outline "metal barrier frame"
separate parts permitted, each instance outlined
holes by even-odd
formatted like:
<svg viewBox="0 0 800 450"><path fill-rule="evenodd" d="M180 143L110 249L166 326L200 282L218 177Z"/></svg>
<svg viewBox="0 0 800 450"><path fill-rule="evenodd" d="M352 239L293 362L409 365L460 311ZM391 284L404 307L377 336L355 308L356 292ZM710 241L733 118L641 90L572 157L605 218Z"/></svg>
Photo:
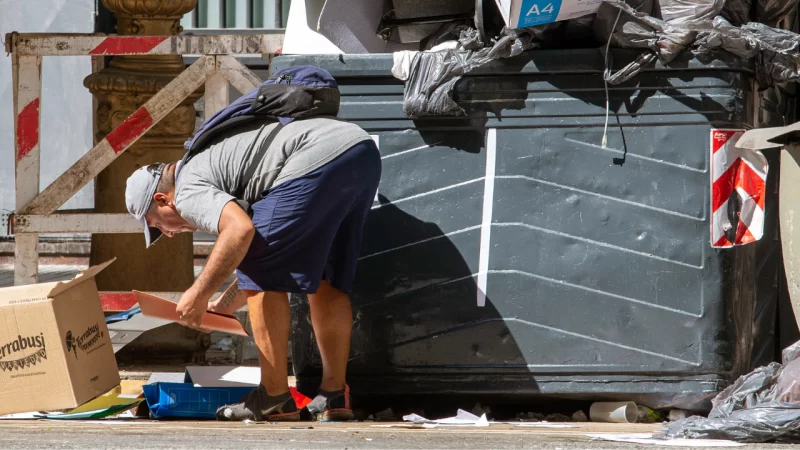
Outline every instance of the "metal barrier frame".
<svg viewBox="0 0 800 450"><path fill-rule="evenodd" d="M15 240L14 285L38 283L38 234L103 233L140 233L143 226L128 214L55 213L61 206L191 94L205 84L205 110L206 118L229 104L228 83L243 94L259 86L262 80L231 55L238 54L260 54L268 59L283 46L283 32L272 34L253 35L185 36L112 36L93 34L10 33L6 35L6 52L11 55L14 111L15 159L15 216L11 227ZM166 55L203 55L133 113L40 193L40 157L39 134L42 84L41 73L42 57L48 56Z"/></svg>

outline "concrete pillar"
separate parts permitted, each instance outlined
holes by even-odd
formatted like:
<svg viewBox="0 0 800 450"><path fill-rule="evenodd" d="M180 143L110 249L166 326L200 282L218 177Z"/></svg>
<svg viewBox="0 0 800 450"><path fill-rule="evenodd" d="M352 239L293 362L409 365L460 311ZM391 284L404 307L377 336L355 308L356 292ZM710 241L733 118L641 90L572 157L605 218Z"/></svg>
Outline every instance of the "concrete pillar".
<svg viewBox="0 0 800 450"><path fill-rule="evenodd" d="M179 235L171 239L164 237L148 250L144 248L143 234L104 234L93 236L90 261L93 265L116 256L117 261L96 278L99 290L120 290L181 291L187 289L193 281L193 261L192 238L190 234ZM96 98L96 141L100 140L185 68L182 57L178 55L157 56L114 56L108 67L87 77L83 83ZM124 153L97 177L95 187L95 212L110 213L127 213L124 198L126 179L137 168L159 161L165 162L179 160L184 154L183 144L195 130L195 110L193 105L201 96L200 91L188 98L171 113ZM197 0L103 0L103 5L117 17L117 33L121 35L178 35L182 30L180 18L195 7Z"/></svg>

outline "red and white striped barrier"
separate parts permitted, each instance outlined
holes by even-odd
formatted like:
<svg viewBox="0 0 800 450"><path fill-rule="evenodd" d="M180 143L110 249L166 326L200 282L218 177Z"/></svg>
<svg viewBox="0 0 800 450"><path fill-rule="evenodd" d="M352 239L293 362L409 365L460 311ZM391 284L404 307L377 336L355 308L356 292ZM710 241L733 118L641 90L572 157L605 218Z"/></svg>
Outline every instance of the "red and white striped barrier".
<svg viewBox="0 0 800 450"><path fill-rule="evenodd" d="M24 207L19 214L51 214L104 169L115 159L170 112L189 95L203 85L207 77L217 69L214 56L203 56L194 63L115 128L100 142Z"/></svg>
<svg viewBox="0 0 800 450"><path fill-rule="evenodd" d="M100 291L99 296L103 311L114 312L126 311L135 306L139 302L133 292ZM161 297L176 303L180 300L181 292L146 292L149 294Z"/></svg>
<svg viewBox="0 0 800 450"><path fill-rule="evenodd" d="M41 74L42 58L38 56L20 56L12 53L12 82L14 97L15 163L15 205L18 210L36 197L39 192L40 170L40 137L41 85ZM15 284L21 284L36 277L38 270L38 234L22 234L15 237L15 261L26 262L17 264L15 270Z"/></svg>
<svg viewBox="0 0 800 450"><path fill-rule="evenodd" d="M261 80L229 54L273 54L278 52L283 43L283 33L277 31L273 34L217 36L120 36L10 33L6 37L6 50L12 58L14 107L16 199L15 240L15 285L38 282L38 234L43 233L108 233L141 232L141 225L122 214L52 214L63 204L203 84L207 84L206 104L218 109L227 104L227 82L243 93L258 87ZM45 189L39 192L40 161L39 136L41 102L41 72L42 56L107 55L133 55L138 54L199 54L200 58L132 114ZM121 308L130 303L130 294L125 293L124 298L116 303Z"/></svg>
<svg viewBox="0 0 800 450"><path fill-rule="evenodd" d="M118 36L66 34L30 34L10 33L6 35L7 52L23 56L71 56L94 55L158 55L175 54L188 55L257 54L275 54L283 45L283 32L276 32L272 34L246 35L193 36L189 35L177 36Z"/></svg>
<svg viewBox="0 0 800 450"><path fill-rule="evenodd" d="M712 185L711 206L711 247L724 248L750 243L758 240L763 236L766 180L768 169L767 159L758 151L735 147L737 141L744 134L744 130L711 130L711 181Z"/></svg>

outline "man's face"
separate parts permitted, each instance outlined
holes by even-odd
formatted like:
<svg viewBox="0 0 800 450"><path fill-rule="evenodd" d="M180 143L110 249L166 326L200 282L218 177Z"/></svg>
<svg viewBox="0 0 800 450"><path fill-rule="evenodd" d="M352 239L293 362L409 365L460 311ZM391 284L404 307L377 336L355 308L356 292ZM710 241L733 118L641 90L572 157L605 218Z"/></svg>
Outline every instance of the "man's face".
<svg viewBox="0 0 800 450"><path fill-rule="evenodd" d="M167 195L160 193L154 194L154 207L146 216L148 226L158 228L162 233L168 237L172 237L174 234L182 232L196 232L196 228L191 226L188 222L179 215L171 198Z"/></svg>

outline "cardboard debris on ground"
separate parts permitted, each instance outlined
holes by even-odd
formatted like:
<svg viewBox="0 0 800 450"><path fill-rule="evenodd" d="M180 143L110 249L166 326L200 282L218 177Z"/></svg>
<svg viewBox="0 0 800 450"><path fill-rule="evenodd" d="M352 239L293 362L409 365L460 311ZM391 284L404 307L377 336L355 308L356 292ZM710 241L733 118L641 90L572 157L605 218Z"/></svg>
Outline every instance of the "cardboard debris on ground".
<svg viewBox="0 0 800 450"><path fill-rule="evenodd" d="M59 414L53 413L45 414L42 418L57 420L76 420L101 419L120 414L135 407L144 400L142 399L127 399L124 403L116 404L106 407L94 410L89 410L80 412L58 413Z"/></svg>
<svg viewBox="0 0 800 450"><path fill-rule="evenodd" d="M109 333L115 354L124 347L132 342L145 332L172 323L170 321L152 317L148 317L140 313L131 315L127 319L115 321L108 324Z"/></svg>
<svg viewBox="0 0 800 450"><path fill-rule="evenodd" d="M176 310L176 304L166 299L153 295L138 291L133 291L136 296L143 315L150 317L161 319L186 325L186 322L181 319ZM232 315L222 314L211 311L207 311L201 323L201 327L205 332L218 331L248 337L249 335L238 319Z"/></svg>
<svg viewBox="0 0 800 450"><path fill-rule="evenodd" d="M61 410L77 407L119 385L120 379L94 277L114 260L84 270L72 280L65 282L45 283L0 289L0 337L0 414Z"/></svg>
<svg viewBox="0 0 800 450"><path fill-rule="evenodd" d="M101 411L113 409L123 406L131 407L143 401L143 394L141 389L136 393L130 394L122 392L122 388L119 386L105 394L78 407L68 412L68 414L76 414L89 412L93 412L97 413Z"/></svg>
<svg viewBox="0 0 800 450"><path fill-rule="evenodd" d="M745 445L734 441L724 440L700 439L675 439L669 440L653 438L653 434L647 433L619 434L603 434L587 434L587 436L595 440L603 440L617 442L631 443L660 446L679 447L737 447Z"/></svg>

